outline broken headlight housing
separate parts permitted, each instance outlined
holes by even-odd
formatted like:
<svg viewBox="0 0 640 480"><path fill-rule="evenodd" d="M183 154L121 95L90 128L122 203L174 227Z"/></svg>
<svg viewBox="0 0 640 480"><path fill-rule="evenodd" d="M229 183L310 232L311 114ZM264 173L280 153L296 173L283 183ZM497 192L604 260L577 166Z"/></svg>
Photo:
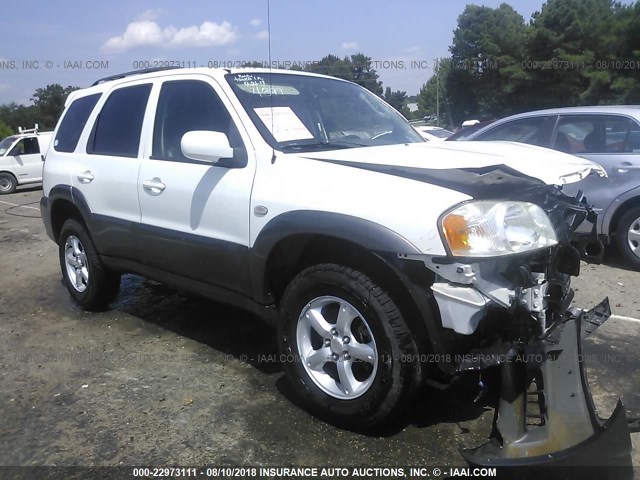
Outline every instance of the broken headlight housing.
<svg viewBox="0 0 640 480"><path fill-rule="evenodd" d="M444 214L440 219L441 232L451 255L466 257L487 257L500 256L531 251L556 245L558 240L550 219L542 208L532 203L516 201L470 201Z"/></svg>

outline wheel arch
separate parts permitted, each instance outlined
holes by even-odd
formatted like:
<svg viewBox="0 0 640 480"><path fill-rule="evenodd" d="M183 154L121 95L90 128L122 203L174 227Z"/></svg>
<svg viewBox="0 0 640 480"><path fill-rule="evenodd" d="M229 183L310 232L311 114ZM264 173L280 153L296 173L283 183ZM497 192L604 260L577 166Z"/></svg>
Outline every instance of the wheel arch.
<svg viewBox="0 0 640 480"><path fill-rule="evenodd" d="M272 220L263 230L254 245L250 264L254 293L263 303L278 304L287 285L299 272L312 265L323 263L337 263L360 271L371 278L390 294L391 298L397 303L414 335L420 352L429 352L434 343L438 343L436 323L439 318L439 312L429 300L429 286L434 280L434 276L422 263L398 258L398 254L420 253L416 247L396 233L381 225L354 217L324 212L306 212L297 212Z"/></svg>
<svg viewBox="0 0 640 480"><path fill-rule="evenodd" d="M624 201L615 209L611 215L610 220L608 226L604 230L610 235L615 235L619 225L619 221L622 216L631 208L640 207L640 192L636 192L635 191L636 195Z"/></svg>
<svg viewBox="0 0 640 480"><path fill-rule="evenodd" d="M84 197L80 191L70 186L64 185L57 185L52 187L49 193L48 200L53 238L57 242L63 225L66 220L70 218L74 218L85 226L88 224L87 220L90 213Z"/></svg>

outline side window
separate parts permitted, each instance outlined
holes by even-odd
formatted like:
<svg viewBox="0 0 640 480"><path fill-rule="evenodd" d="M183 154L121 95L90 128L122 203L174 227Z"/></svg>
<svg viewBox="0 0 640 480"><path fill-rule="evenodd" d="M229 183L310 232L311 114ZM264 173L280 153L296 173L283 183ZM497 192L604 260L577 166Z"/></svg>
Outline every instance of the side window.
<svg viewBox="0 0 640 480"><path fill-rule="evenodd" d="M572 154L581 153L614 153L632 151L633 140L637 136L632 134L633 123L628 118L610 115L577 115L563 117L559 120L555 143L561 141L568 145L567 152Z"/></svg>
<svg viewBox="0 0 640 480"><path fill-rule="evenodd" d="M152 159L192 162L182 154L180 143L183 135L187 132L195 130L203 130L221 132L227 135L231 147L236 148L242 147L242 142L239 133L226 108L211 86L201 81L184 80L166 82L162 85L155 118L152 153Z"/></svg>
<svg viewBox="0 0 640 480"><path fill-rule="evenodd" d="M37 138L36 137L32 137L30 138L26 138L23 140L24 144L24 153L25 155L34 154L39 154L40 150Z"/></svg>
<svg viewBox="0 0 640 480"><path fill-rule="evenodd" d="M627 137L624 152L640 153L640 125L634 121L630 121L630 129Z"/></svg>
<svg viewBox="0 0 640 480"><path fill-rule="evenodd" d="M151 87L151 83L117 89L109 96L97 118L87 145L87 153L129 157L137 157L138 153L143 119Z"/></svg>
<svg viewBox="0 0 640 480"><path fill-rule="evenodd" d="M97 102L102 94L94 94L83 97L77 99L68 107L60 125L53 143L53 147L56 151L63 152L73 152L75 149L86 122Z"/></svg>
<svg viewBox="0 0 640 480"><path fill-rule="evenodd" d="M516 120L505 123L494 128L474 139L474 140L491 141L510 141L542 146L548 146L545 126L549 117L535 117Z"/></svg>
<svg viewBox="0 0 640 480"><path fill-rule="evenodd" d="M9 156L17 156L25 154L25 148L24 139L21 139L11 150L8 155Z"/></svg>
<svg viewBox="0 0 640 480"><path fill-rule="evenodd" d="M37 138L33 137L34 138L24 138L20 140L18 144L15 145L9 154L11 156L24 155L35 154L39 154L40 152L38 143Z"/></svg>

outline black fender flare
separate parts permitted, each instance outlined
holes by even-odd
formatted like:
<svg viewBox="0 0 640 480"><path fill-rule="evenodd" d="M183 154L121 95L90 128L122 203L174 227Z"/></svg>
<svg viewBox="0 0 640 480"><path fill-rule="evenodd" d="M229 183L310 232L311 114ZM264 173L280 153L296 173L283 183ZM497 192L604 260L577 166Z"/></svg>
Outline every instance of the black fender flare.
<svg viewBox="0 0 640 480"><path fill-rule="evenodd" d="M373 252L399 254L421 254L420 250L405 238L388 228L384 226L371 221L348 215L331 212L310 210L295 210L278 215L269 221L261 230L250 250L249 267L252 280L252 289L254 298L266 304L271 302L265 279L265 274L269 257L274 248L279 242L297 235L314 235L330 237L351 242Z"/></svg>
<svg viewBox="0 0 640 480"><path fill-rule="evenodd" d="M77 209L85 224L89 225L92 215L92 213L84 196L80 190L72 186L63 184L58 184L51 188L48 196L41 199L41 211L43 220L49 236L55 241L58 233L54 228L52 215L54 206L58 201L63 200L69 202Z"/></svg>

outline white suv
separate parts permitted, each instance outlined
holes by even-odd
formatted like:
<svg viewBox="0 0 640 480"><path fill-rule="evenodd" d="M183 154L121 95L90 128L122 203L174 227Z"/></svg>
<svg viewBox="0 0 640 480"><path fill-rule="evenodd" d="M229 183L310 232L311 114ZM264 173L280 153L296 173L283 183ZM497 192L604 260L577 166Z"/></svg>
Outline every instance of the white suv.
<svg viewBox="0 0 640 480"><path fill-rule="evenodd" d="M18 185L42 182L43 158L50 144L53 132L39 132L37 125L34 129L26 130L20 129L19 134L7 137L0 141L0 194L14 193Z"/></svg>
<svg viewBox="0 0 640 480"><path fill-rule="evenodd" d="M581 320L571 306L570 276L579 273L580 259L569 242L570 232L591 211L577 198L567 197L551 185L575 181L600 168L591 162L550 150L512 144L428 143L390 106L358 85L330 77L289 71L192 69L123 74L70 94L44 166L44 194L40 209L49 235L58 245L63 279L72 297L87 310L103 309L116 297L122 272L139 274L245 308L276 326L282 362L296 394L317 414L351 428L368 428L393 419L424 380L446 384L462 370L503 364L508 352L550 348L550 334L560 325ZM546 388L574 388L581 392L574 378L554 378L545 370ZM586 410L564 406L557 407L570 418ZM516 377L518 394L525 396L523 376ZM568 344L579 342L569 327ZM578 355L568 358L578 372ZM556 406L549 396L545 409ZM607 302L600 306L608 317Z"/></svg>

